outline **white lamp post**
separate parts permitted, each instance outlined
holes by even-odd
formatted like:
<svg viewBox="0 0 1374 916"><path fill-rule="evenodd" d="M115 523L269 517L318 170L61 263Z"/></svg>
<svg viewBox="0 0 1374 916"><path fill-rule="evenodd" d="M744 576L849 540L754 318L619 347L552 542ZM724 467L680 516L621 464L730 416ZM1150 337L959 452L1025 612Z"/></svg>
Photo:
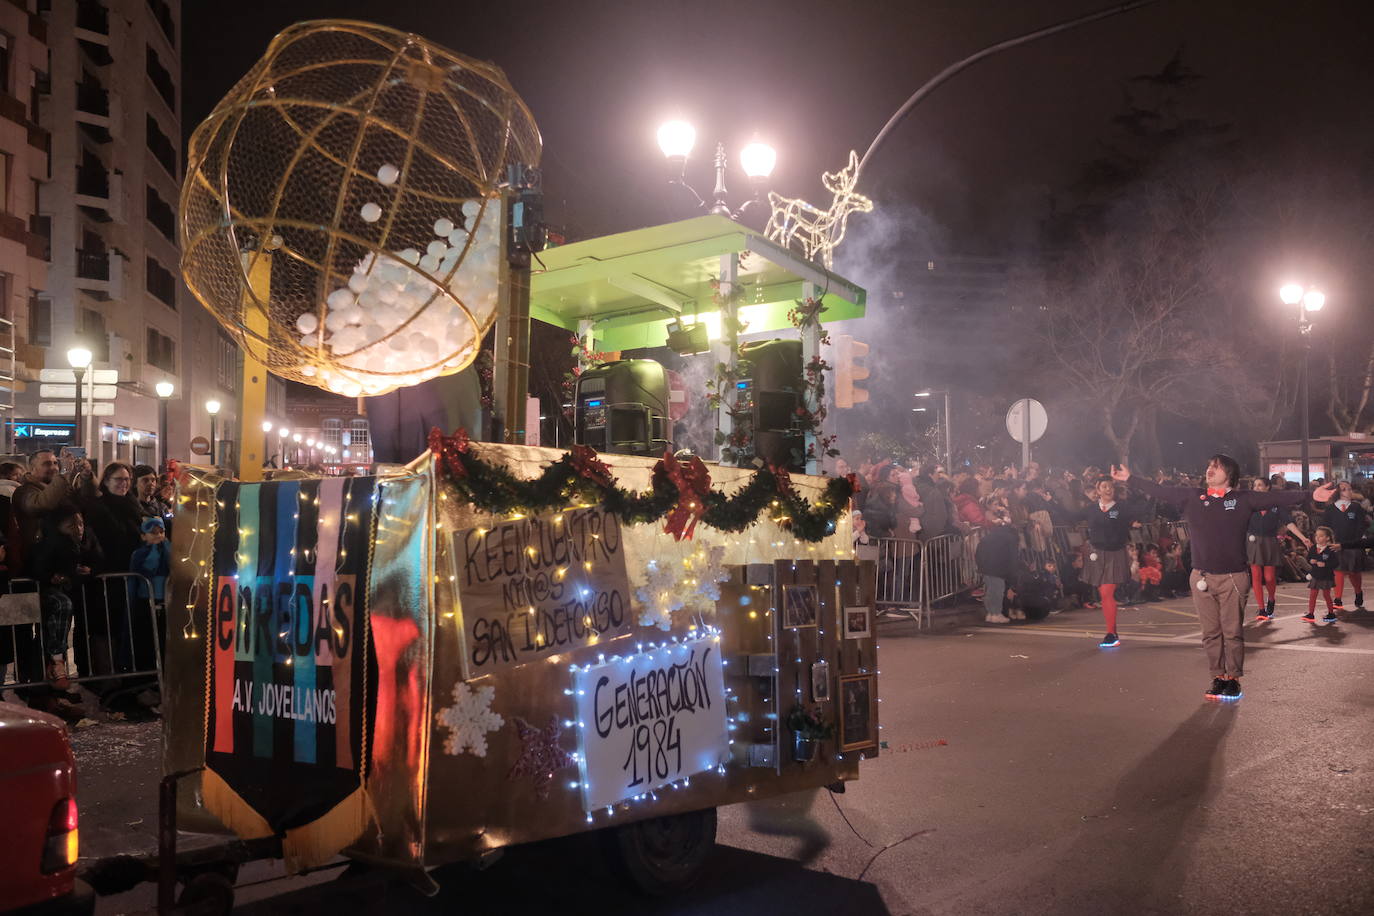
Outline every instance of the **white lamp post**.
<svg viewBox="0 0 1374 916"><path fill-rule="evenodd" d="M166 470L168 458L168 403L175 390L173 383L167 380L163 380L155 385L155 391L159 400L159 427L158 431L159 465L162 470Z"/></svg>
<svg viewBox="0 0 1374 916"><path fill-rule="evenodd" d="M951 444L952 440L950 426L950 393L948 389L942 390L926 390L914 393L915 397L925 398L938 394L943 395L943 411L942 424L944 428L945 450L945 465L946 473L952 473L952 449Z"/></svg>
<svg viewBox="0 0 1374 916"><path fill-rule="evenodd" d="M1281 301L1288 305L1297 307L1298 325L1302 342L1302 355L1300 365L1298 398L1300 405L1300 431L1301 485L1306 490L1310 481L1309 446L1310 431L1309 424L1308 367L1310 348L1310 336L1313 324L1309 317L1309 313L1321 310L1325 303L1325 296L1319 289L1289 282L1278 291Z"/></svg>
<svg viewBox="0 0 1374 916"><path fill-rule="evenodd" d="M75 379L75 433L77 447L84 449L86 442L85 430L83 425L82 406L84 377L92 359L91 351L82 347L75 347L68 350L67 355L69 365L72 369Z"/></svg>
<svg viewBox="0 0 1374 916"><path fill-rule="evenodd" d="M216 440L217 436L217 416L221 408L221 403L215 399L206 400L205 408L210 417L210 455L212 467L217 465Z"/></svg>
<svg viewBox="0 0 1374 916"><path fill-rule="evenodd" d="M713 201L709 206L701 196L686 180L686 162L695 144L696 130L690 123L680 120L672 120L662 124L657 131L658 144L665 157L678 168L678 175L669 182L683 187L695 197L698 206L712 213L737 220L752 206L760 202L760 191L776 165L776 150L755 138L740 151L740 164L751 184L753 195L737 210L732 211L726 199L727 191L725 180L727 161L724 143L717 142L713 163L715 172Z"/></svg>

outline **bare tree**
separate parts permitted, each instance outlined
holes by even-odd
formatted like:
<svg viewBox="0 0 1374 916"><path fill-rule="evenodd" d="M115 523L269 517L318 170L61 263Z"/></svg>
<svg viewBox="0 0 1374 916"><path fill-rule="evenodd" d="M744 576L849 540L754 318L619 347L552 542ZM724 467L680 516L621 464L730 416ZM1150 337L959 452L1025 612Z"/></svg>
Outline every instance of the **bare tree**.
<svg viewBox="0 0 1374 916"><path fill-rule="evenodd" d="M1208 338L1205 316L1208 294L1204 266L1192 245L1194 232L1185 225L1188 213L1157 199L1145 203L1141 222L1131 231L1084 239L1072 259L1064 259L1044 277L1038 304L1044 316L1044 344L1053 361L1050 369L1094 418L1120 461L1128 460L1132 441L1146 412L1164 405L1186 415L1192 412L1221 373L1234 366L1234 355Z"/></svg>

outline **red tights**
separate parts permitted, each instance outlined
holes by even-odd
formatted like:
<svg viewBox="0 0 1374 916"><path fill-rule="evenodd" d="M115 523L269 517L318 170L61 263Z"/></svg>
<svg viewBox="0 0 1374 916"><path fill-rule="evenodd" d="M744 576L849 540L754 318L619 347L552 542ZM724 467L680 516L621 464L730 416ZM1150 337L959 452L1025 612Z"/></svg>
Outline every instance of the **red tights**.
<svg viewBox="0 0 1374 916"><path fill-rule="evenodd" d="M1323 587L1320 591L1328 611L1333 611L1334 607L1331 594L1331 589ZM1315 589L1309 589L1308 611L1309 615L1313 614L1315 609L1318 591Z"/></svg>
<svg viewBox="0 0 1374 916"><path fill-rule="evenodd" d="M1335 597L1338 599L1342 598L1344 593L1345 582L1348 578L1356 594L1362 592L1362 574L1359 572L1338 570L1335 574Z"/></svg>
<svg viewBox="0 0 1374 916"><path fill-rule="evenodd" d="M1267 591L1269 601L1275 601L1277 583L1275 566L1268 566L1250 565L1253 592L1257 604L1263 600L1261 594L1262 588Z"/></svg>
<svg viewBox="0 0 1374 916"><path fill-rule="evenodd" d="M1098 587L1103 615L1108 633L1115 633L1117 620L1117 605L1115 597L1116 584L1103 584Z"/></svg>

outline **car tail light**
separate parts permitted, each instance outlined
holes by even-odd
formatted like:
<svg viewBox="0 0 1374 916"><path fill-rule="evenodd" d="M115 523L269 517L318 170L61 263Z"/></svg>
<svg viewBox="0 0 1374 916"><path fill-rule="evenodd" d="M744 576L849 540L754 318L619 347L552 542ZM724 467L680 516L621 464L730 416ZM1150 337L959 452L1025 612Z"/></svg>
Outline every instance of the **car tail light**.
<svg viewBox="0 0 1374 916"><path fill-rule="evenodd" d="M42 859L41 868L43 872L49 874L60 871L75 864L78 858L78 811L75 799L68 797L55 804L50 817Z"/></svg>

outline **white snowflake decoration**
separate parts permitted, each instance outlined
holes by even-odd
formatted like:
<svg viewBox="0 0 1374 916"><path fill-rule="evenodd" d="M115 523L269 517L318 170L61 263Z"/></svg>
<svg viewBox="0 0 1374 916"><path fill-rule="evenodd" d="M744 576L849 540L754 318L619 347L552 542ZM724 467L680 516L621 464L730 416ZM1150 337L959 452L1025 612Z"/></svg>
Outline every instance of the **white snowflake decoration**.
<svg viewBox="0 0 1374 916"><path fill-rule="evenodd" d="M719 583L729 580L729 574L723 569L724 546L702 546L678 563L651 559L646 563L646 583L636 589L636 598L641 603L640 626L656 626L665 631L672 629L672 613L686 609L691 612L708 613L714 610L714 604L720 597Z"/></svg>
<svg viewBox="0 0 1374 916"><path fill-rule="evenodd" d="M449 730L450 734L444 744L444 751L450 755L457 755L467 750L479 757L485 757L488 749L486 733L497 730L504 725L503 717L489 709L494 697L494 687L488 686L472 689L464 682L455 683L453 691L454 704L439 711L436 715L439 724Z"/></svg>

